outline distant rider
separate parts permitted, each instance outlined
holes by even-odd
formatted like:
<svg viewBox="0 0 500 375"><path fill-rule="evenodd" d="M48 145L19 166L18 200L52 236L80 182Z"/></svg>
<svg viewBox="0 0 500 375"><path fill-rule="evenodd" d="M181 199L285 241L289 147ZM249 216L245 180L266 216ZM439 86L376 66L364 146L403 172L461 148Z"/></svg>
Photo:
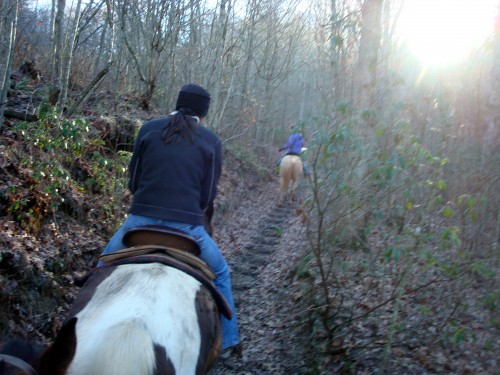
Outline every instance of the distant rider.
<svg viewBox="0 0 500 375"><path fill-rule="evenodd" d="M293 155L300 156L302 149L304 146L304 140L302 135L302 131L299 129L297 132L291 135L290 136L287 143L282 147L279 150L280 152L284 150L288 149L288 152L282 156L282 157L286 155Z"/></svg>
<svg viewBox="0 0 500 375"><path fill-rule="evenodd" d="M279 167L284 156L289 155L295 155L301 157L302 152L305 144L303 138L302 131L299 127L296 132L291 135L290 136L287 143L277 151L281 152L288 149L288 152L283 153L278 161L277 166ZM307 177L311 172L310 167L303 161L304 173Z"/></svg>

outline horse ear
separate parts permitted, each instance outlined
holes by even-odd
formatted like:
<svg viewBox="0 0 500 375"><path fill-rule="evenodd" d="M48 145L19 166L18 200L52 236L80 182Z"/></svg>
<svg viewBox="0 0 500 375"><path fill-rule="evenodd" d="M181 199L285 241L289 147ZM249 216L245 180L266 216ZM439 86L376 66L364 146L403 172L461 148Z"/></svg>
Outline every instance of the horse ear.
<svg viewBox="0 0 500 375"><path fill-rule="evenodd" d="M76 328L77 318L74 317L64 324L53 343L45 352L42 356L40 366L40 375L61 375L65 374L75 354L77 341L76 336Z"/></svg>

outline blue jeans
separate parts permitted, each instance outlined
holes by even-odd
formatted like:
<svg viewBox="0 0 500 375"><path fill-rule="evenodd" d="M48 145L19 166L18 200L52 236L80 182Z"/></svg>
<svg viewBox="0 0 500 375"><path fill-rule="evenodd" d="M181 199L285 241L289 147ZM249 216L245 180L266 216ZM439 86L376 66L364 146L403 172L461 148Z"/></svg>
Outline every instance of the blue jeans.
<svg viewBox="0 0 500 375"><path fill-rule="evenodd" d="M240 342L238 328L238 323L234 300L232 294L232 287L229 267L224 257L216 244L206 231L204 227L200 225L195 225L130 214L121 227L113 236L104 250L102 254L109 254L126 247L122 241L124 234L129 230L138 226L151 225L155 225L166 226L181 230L196 239L201 249L200 258L208 264L218 277L213 281L217 288L226 299L233 312L233 316L230 321L221 315L223 336L222 349L236 345Z"/></svg>

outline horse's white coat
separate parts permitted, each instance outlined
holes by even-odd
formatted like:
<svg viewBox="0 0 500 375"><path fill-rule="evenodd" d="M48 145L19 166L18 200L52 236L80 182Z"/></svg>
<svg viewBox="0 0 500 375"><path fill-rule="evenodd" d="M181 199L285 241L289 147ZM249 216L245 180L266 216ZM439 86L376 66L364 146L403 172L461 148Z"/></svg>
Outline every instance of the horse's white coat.
<svg viewBox="0 0 500 375"><path fill-rule="evenodd" d="M152 375L155 367L154 342L165 348L168 357L173 364L177 374L195 374L201 340L195 302L196 293L200 288L200 283L191 277L178 270L158 264L146 264L144 265L124 265L119 267L98 286L91 300L82 311L77 314L78 319L76 328L77 342L77 350L68 372L71 375Z"/></svg>

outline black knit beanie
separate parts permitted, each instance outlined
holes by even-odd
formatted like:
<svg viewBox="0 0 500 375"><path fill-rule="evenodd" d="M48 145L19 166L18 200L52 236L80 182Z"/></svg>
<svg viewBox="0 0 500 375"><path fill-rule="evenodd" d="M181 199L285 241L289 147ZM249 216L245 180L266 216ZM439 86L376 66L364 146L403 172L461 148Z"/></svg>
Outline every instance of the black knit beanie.
<svg viewBox="0 0 500 375"><path fill-rule="evenodd" d="M210 95L208 91L202 87L194 83L190 83L183 86L180 91L178 95L176 106L176 110L182 107L186 107L191 109L201 117L205 117L208 113L210 102Z"/></svg>

